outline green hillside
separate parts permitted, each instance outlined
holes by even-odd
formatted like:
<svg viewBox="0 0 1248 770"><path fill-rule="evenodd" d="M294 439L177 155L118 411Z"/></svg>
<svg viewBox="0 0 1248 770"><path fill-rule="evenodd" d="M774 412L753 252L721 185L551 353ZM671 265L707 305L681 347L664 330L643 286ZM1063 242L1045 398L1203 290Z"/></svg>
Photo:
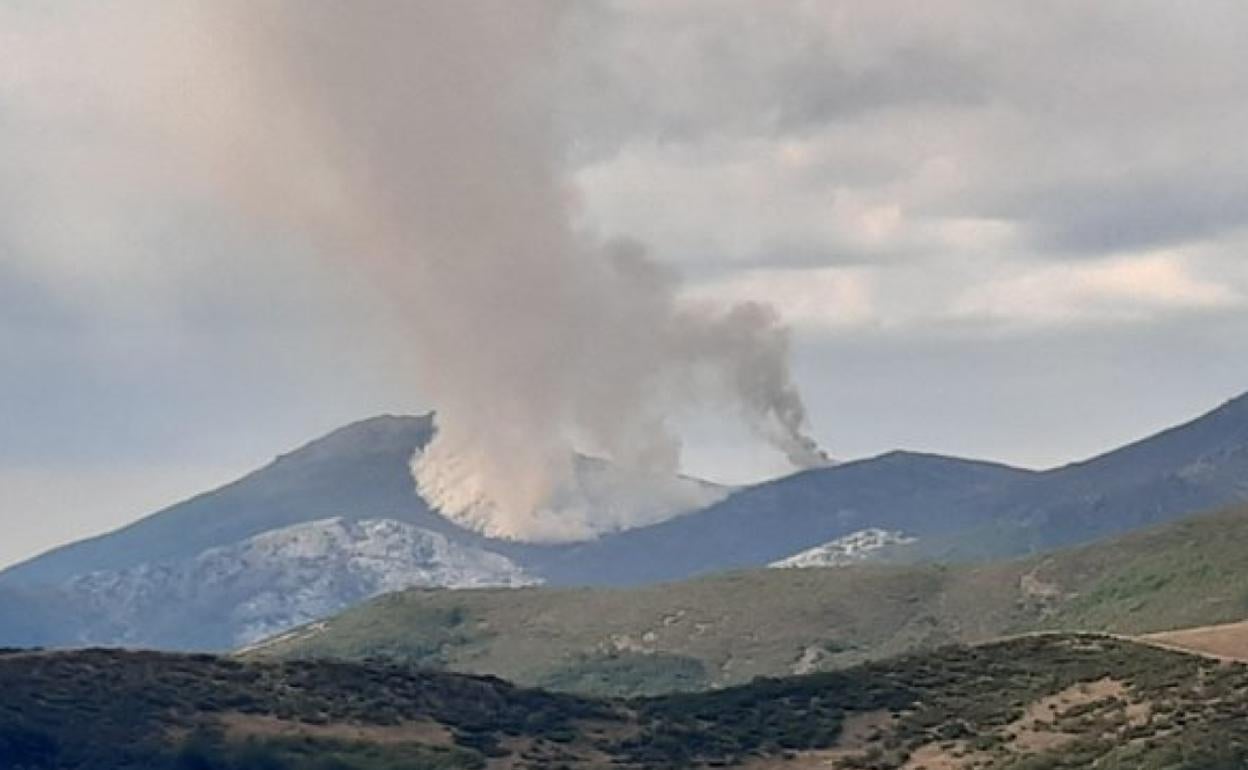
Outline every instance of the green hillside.
<svg viewBox="0 0 1248 770"><path fill-rule="evenodd" d="M426 672L378 662L359 664L326 662L246 663L217 657L100 650L46 653L0 652L0 755L6 768L77 770L478 770L737 767L764 770L775 768L1048 770L1094 766L1114 770L1228 770L1248 763L1248 669L1107 637L1041 634L975 648L953 647L834 672L784 679L761 679L749 685L710 692L630 700L595 700L517 688L499 680Z"/></svg>
<svg viewBox="0 0 1248 770"><path fill-rule="evenodd" d="M1113 540L1020 561L966 567L870 565L829 569L757 570L637 589L415 590L383 597L244 653L257 658L328 657L358 659L378 656L465 672L493 674L527 684L583 693L634 695L744 683L759 675L775 676L836 669L866 661L955 642L975 642L1042 628L1138 633L1248 618L1248 507L1189 519Z"/></svg>

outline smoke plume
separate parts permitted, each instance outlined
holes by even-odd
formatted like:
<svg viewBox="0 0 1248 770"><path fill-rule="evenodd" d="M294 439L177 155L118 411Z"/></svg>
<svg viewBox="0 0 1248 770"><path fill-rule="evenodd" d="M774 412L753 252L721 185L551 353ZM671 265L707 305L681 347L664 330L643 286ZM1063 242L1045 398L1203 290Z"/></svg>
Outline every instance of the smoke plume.
<svg viewBox="0 0 1248 770"><path fill-rule="evenodd" d="M210 51L181 84L158 90L161 97L196 107L164 111L168 135L194 144L184 158L245 211L299 232L377 279L402 314L406 329L402 357L411 362L421 392L437 409L437 436L412 467L420 491L445 514L484 533L511 538L557 540L586 533L561 525L558 497L572 481L575 450L606 458L630 472L671 474L679 468L680 442L670 422L682 409L711 407L737 416L800 467L823 463L824 455L803 431L806 415L788 368L788 339L765 305L699 306L681 300L678 280L629 240L606 240L576 228L576 194L568 182L557 118L558 57L568 5L540 0L409 1L281 0L214 2L195 15L195 51Z"/></svg>

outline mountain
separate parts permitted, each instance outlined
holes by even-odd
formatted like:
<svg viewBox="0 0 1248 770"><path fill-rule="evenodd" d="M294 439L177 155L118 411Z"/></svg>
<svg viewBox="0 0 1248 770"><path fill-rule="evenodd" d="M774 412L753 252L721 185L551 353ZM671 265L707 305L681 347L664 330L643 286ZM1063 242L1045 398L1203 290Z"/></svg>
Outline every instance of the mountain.
<svg viewBox="0 0 1248 770"><path fill-rule="evenodd" d="M1248 506L1213 514L1197 516L1113 539L1020 560L962 566L865 564L831 568L760 569L633 589L526 588L521 590L411 591L382 597L250 649L247 657L362 659L381 656L468 673L499 675L521 683L592 694L633 695L734 685L759 677L838 669L865 661L958 642L979 642L1004 635L1046 630L1091 630L1135 634L1248 619Z"/></svg>
<svg viewBox="0 0 1248 770"><path fill-rule="evenodd" d="M537 555L527 565L552 583L578 585L634 585L767 564L864 529L878 528L916 539L909 547L887 549L889 558L902 561L973 561L1035 553L1111 535L1248 500L1248 395L1244 395L1193 421L1090 460L1043 472L1025 471L990 463L903 452L804 472L742 490L707 508L652 526Z"/></svg>
<svg viewBox="0 0 1248 770"><path fill-rule="evenodd" d="M588 699L514 687L500 680L430 672L377 662L246 663L212 656L98 650L0 653L0 754L7 767L76 770L293 770L297 768L364 770L608 770L652 770L697 767L912 770L919 768L1019 770L1096 767L1111 770L1216 770L1245 767L1248 758L1248 668L1112 638L1089 635L1050 635L1013 639L979 647L953 647L830 673L765 680L726 690L629 701Z"/></svg>
<svg viewBox="0 0 1248 770"><path fill-rule="evenodd" d="M1039 551L1127 531L1176 518L1190 512L1212 510L1248 499L1248 395L1243 395L1195 420L1098 457L1025 478L1012 488L979 503L996 511L989 528L997 531L981 531L948 548L948 554L955 557L970 554L965 544L979 539L983 550L996 555Z"/></svg>
<svg viewBox="0 0 1248 770"><path fill-rule="evenodd" d="M413 455L427 444L434 434L432 414L417 417L385 415L348 425L274 460L271 464L233 483L162 510L114 532L66 545L0 572L0 586L56 585L79 574L194 558L209 548L234 544L259 534L293 525L337 517L347 520L387 519L410 524L462 544L520 555L560 549L488 538L458 525L431 509L416 491L409 467ZM585 498L585 504L612 509L623 519L623 508L644 508L651 518L703 507L724 498L732 489L685 477L647 477L615 471L606 461L578 456L572 492Z"/></svg>
<svg viewBox="0 0 1248 770"><path fill-rule="evenodd" d="M906 452L893 452L879 457L810 470L740 490L715 505L657 524L584 543L549 549L529 556L531 568L551 583L566 585L637 585L732 569L765 565L854 532L873 527L897 531L920 539L978 525L982 518L974 503L1034 474L998 464Z"/></svg>
<svg viewBox="0 0 1248 770"><path fill-rule="evenodd" d="M0 587L0 645L16 647L44 646L62 643L65 639L72 639L80 623L89 622L85 608L73 605L61 592L49 589L28 589Z"/></svg>
<svg viewBox="0 0 1248 770"><path fill-rule="evenodd" d="M456 544L443 535L390 519L353 521L334 518L271 530L231 545L211 548L188 560L148 563L117 571L97 571L69 579L63 586L64 593L77 597L98 621L75 629L81 643L146 644L175 649L226 649L246 644L336 612L378 594L419 586L465 587L530 585L537 582L507 558L478 548Z"/></svg>
<svg viewBox="0 0 1248 770"><path fill-rule="evenodd" d="M210 548L237 543L255 535L296 524L341 516L354 519L390 518L446 535L458 529L432 511L413 493L408 464L414 451L428 442L434 431L431 416L417 417L380 417L347 426L273 461L269 465L233 483L165 509L114 532L58 548L0 573L0 585L56 585L75 576L105 570L120 570L151 562L155 563L192 558Z"/></svg>
<svg viewBox="0 0 1248 770"><path fill-rule="evenodd" d="M489 584L513 585L575 576L559 566L575 562L584 545L534 545L488 538L462 528L431 510L415 491L409 469L410 458L433 436L432 418L383 416L347 426L282 457L239 481L171 507L113 533L60 548L0 573L0 589L41 592L52 598L66 622L36 637L10 635L11 623L0 623L0 643L149 645L175 649L226 649L333 612L377 593L415 585L466 586ZM807 488L811 505L825 492L844 486L844 500L884 509L919 509L925 491L938 495L942 486L955 493L963 486L1024 473L986 464L900 454L854 464ZM658 479L641 488L634 477L616 474L602 461L582 457L577 464L579 492L601 505L670 506L675 513L685 506L714 504L732 491L687 478ZM364 580L352 566L359 561L350 547L308 553L284 545L323 531L326 521L339 528L370 522L403 533L404 543L438 543L438 548L384 561ZM679 575L717 566L713 560L701 565L680 555L679 547L668 565L656 564L659 552L639 558L620 582L636 582L659 567ZM782 556L815 543L828 528L816 525L810 535L778 536L770 551ZM457 566L444 562L450 551L473 557ZM487 563L507 565L502 572L481 566ZM594 573L593 563L581 563L580 572Z"/></svg>
<svg viewBox="0 0 1248 770"><path fill-rule="evenodd" d="M433 511L416 492L409 468L411 458L433 435L432 417L383 416L349 425L277 459L268 466L222 488L168 508L110 534L62 547L0 573L0 644L125 644L201 650L228 649L332 613L380 593L418 585L452 587L531 584L543 580L507 554L524 554L542 547L490 539L461 527ZM729 489L685 477L653 478L619 472L601 460L579 457L572 492L625 518L634 510L650 516L670 515L722 499ZM18 599L33 592L42 596L39 613L27 612ZM26 618L50 616L32 625Z"/></svg>
<svg viewBox="0 0 1248 770"><path fill-rule="evenodd" d="M432 510L415 491L408 463L433 435L433 417L379 417L344 427L233 483L159 512L115 532L60 548L0 573L0 590L39 591L67 620L50 624L46 637L54 643L145 644L217 649L393 587L431 583L454 587L500 582L496 573L467 574L465 566L438 561L451 552L506 560L524 580L564 586L634 586L782 562L823 546L835 550L859 533L875 530L892 533L890 546L855 553L873 560L968 562L1032 553L1103 537L1248 499L1248 395L1187 424L1086 462L1040 473L986 462L903 452L811 470L736 491L681 477L639 477L592 458L578 458L570 503L603 511L617 521L666 519L655 524L604 534L593 540L559 544L526 543L490 538L463 528ZM335 551L309 558L287 548L258 549L254 538L325 520L391 522L413 543L445 540L444 548L384 563L394 574L360 581ZM324 596L287 590L291 579L306 579L319 570L331 576L315 583ZM264 554L215 573L208 568L230 553ZM0 614L0 645L18 623ZM229 581L204 578L206 572L232 575ZM183 610L189 605L201 609L202 622Z"/></svg>

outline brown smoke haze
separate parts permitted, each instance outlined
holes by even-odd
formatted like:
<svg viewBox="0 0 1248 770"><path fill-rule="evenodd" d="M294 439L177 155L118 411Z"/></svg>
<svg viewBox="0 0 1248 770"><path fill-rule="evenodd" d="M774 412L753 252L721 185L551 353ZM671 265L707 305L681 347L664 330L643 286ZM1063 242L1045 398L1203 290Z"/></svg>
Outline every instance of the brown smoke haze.
<svg viewBox="0 0 1248 770"><path fill-rule="evenodd" d="M128 93L129 118L147 124L155 144L169 147L179 169L260 221L289 231L375 278L405 321L404 344L394 355L410 362L421 393L437 410L438 436L412 467L420 491L448 516L492 536L556 541L586 535L584 526L566 528L551 503L572 480L575 451L605 457L631 474L675 474L680 464L680 442L671 420L686 410L711 408L739 418L801 468L826 462L805 432L806 412L789 373L787 335L764 304L695 305L682 300L679 282L633 241L577 231L576 192L568 184L556 120L560 37L571 8L562 3L507 0L466 2L266 1L147 7L149 36L121 43L145 46L151 60L133 53L134 67L115 71L150 84Z"/></svg>

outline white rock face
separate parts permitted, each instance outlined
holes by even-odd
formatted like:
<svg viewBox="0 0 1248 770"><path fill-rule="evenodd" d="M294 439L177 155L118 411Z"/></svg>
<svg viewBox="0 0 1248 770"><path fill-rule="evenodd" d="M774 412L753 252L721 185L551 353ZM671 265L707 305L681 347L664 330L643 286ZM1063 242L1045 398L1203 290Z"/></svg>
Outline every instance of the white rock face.
<svg viewBox="0 0 1248 770"><path fill-rule="evenodd" d="M373 596L413 587L431 586L455 588L496 586L515 587L539 583L509 559L487 550L451 543L445 536L389 518L351 521L333 517L270 531L228 546L210 549L187 561L147 564L119 571L101 571L74 578L65 585L70 591L110 620L111 629L95 629L95 635L116 643L147 636L180 616L218 623L233 645L243 645L326 616Z"/></svg>
<svg viewBox="0 0 1248 770"><path fill-rule="evenodd" d="M857 531L767 565L773 568L798 568L844 566L870 560L876 552L888 546L897 545L904 545L916 542L915 538L906 536L898 531L890 531L877 528L870 528Z"/></svg>

